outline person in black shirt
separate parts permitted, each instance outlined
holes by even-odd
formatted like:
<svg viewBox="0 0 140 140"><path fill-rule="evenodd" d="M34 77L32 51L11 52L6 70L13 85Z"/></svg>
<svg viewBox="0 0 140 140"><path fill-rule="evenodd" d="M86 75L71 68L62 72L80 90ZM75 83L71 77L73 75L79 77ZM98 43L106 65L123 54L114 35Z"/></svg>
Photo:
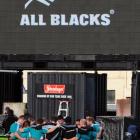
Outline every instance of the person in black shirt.
<svg viewBox="0 0 140 140"><path fill-rule="evenodd" d="M69 140L67 139L75 140L76 138L77 131L76 130L76 125L72 125L72 123L71 116L70 118L69 116L65 118L65 124L59 127L61 127L61 136L63 140Z"/></svg>
<svg viewBox="0 0 140 140"><path fill-rule="evenodd" d="M46 134L46 139L50 140L53 139L51 140L55 140L59 139L60 135L60 128L58 128L60 127L56 128L53 132L49 133ZM43 128L50 129L56 126L57 117L52 117L50 121L48 123L44 124Z"/></svg>
<svg viewBox="0 0 140 140"><path fill-rule="evenodd" d="M14 115L14 113L12 109L8 109L7 111L7 115L2 124L2 126L5 130L5 134L8 133L9 130L11 125L12 124L17 121L18 118Z"/></svg>

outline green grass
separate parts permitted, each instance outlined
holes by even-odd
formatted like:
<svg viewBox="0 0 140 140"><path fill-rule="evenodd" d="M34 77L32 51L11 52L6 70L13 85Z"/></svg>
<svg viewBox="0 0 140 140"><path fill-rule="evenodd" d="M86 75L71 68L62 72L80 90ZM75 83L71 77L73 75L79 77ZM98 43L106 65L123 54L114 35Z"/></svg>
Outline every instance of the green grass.
<svg viewBox="0 0 140 140"><path fill-rule="evenodd" d="M8 137L6 136L0 136L0 140L8 140Z"/></svg>

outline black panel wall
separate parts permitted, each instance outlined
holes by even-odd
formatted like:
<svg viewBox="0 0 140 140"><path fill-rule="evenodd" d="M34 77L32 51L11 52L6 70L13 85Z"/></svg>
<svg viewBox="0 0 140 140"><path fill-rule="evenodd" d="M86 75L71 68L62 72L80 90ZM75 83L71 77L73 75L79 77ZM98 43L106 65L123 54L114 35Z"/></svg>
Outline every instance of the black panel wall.
<svg viewBox="0 0 140 140"><path fill-rule="evenodd" d="M133 72L132 83L132 101L131 99L132 103L131 102L132 105L131 106L132 114L136 120L140 121L140 73L138 72L134 73L136 72Z"/></svg>
<svg viewBox="0 0 140 140"><path fill-rule="evenodd" d="M107 89L107 76L106 74L98 75L96 73L95 77L96 75L96 103L97 107L96 108L96 112L95 114L99 116L104 115L105 115L105 111L107 110L107 95L106 97L107 93L106 95Z"/></svg>
<svg viewBox="0 0 140 140"><path fill-rule="evenodd" d="M21 102L22 100L22 73L20 72L0 72L0 113L2 113L2 106L4 102Z"/></svg>
<svg viewBox="0 0 140 140"><path fill-rule="evenodd" d="M100 74L102 75L96 74L86 74L86 93L85 97L86 101L86 115L97 116L105 115L106 114L107 106L107 99L106 95L107 89L107 75L105 74Z"/></svg>
<svg viewBox="0 0 140 140"><path fill-rule="evenodd" d="M74 120L78 118L82 118L88 115L96 116L97 115L105 115L106 113L106 75L91 74L79 73L29 73L28 76L28 110L35 118L46 117L49 119L53 116L56 116L58 112L59 101L64 100L68 100L70 105L70 116L72 116ZM55 99L45 97L41 98L37 97L37 95L46 95L44 94L42 89L44 84L65 84L66 86L65 95L71 95L73 99L59 99L53 98ZM98 78L100 79L98 82Z"/></svg>

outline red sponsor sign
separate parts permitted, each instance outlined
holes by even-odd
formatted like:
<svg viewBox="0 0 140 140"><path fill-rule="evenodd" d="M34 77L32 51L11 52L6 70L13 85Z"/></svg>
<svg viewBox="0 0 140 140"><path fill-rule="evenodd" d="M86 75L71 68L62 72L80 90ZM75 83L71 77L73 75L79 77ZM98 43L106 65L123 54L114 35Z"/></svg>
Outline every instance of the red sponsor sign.
<svg viewBox="0 0 140 140"><path fill-rule="evenodd" d="M44 93L49 94L64 94L65 92L65 85L61 84L62 85L48 84L44 84Z"/></svg>

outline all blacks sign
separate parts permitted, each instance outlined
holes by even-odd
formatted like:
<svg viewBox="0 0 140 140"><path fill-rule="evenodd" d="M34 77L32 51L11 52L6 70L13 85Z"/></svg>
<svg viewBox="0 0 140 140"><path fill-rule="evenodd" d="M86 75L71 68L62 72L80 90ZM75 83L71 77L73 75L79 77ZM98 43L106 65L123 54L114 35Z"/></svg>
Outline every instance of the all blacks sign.
<svg viewBox="0 0 140 140"><path fill-rule="evenodd" d="M43 14L37 14L39 15L33 14L22 14L20 22L20 26L48 26L46 25L53 26L109 26L111 23L111 15L115 13L115 11L110 9L108 13L99 14L101 13L94 13L86 14L88 13L79 14L81 15L74 13L76 14L65 15L67 14L50 14L50 16L46 19ZM28 0L25 4L25 9L27 9L29 5L30 6L32 2L39 2L44 5L46 6L50 6L55 0Z"/></svg>

